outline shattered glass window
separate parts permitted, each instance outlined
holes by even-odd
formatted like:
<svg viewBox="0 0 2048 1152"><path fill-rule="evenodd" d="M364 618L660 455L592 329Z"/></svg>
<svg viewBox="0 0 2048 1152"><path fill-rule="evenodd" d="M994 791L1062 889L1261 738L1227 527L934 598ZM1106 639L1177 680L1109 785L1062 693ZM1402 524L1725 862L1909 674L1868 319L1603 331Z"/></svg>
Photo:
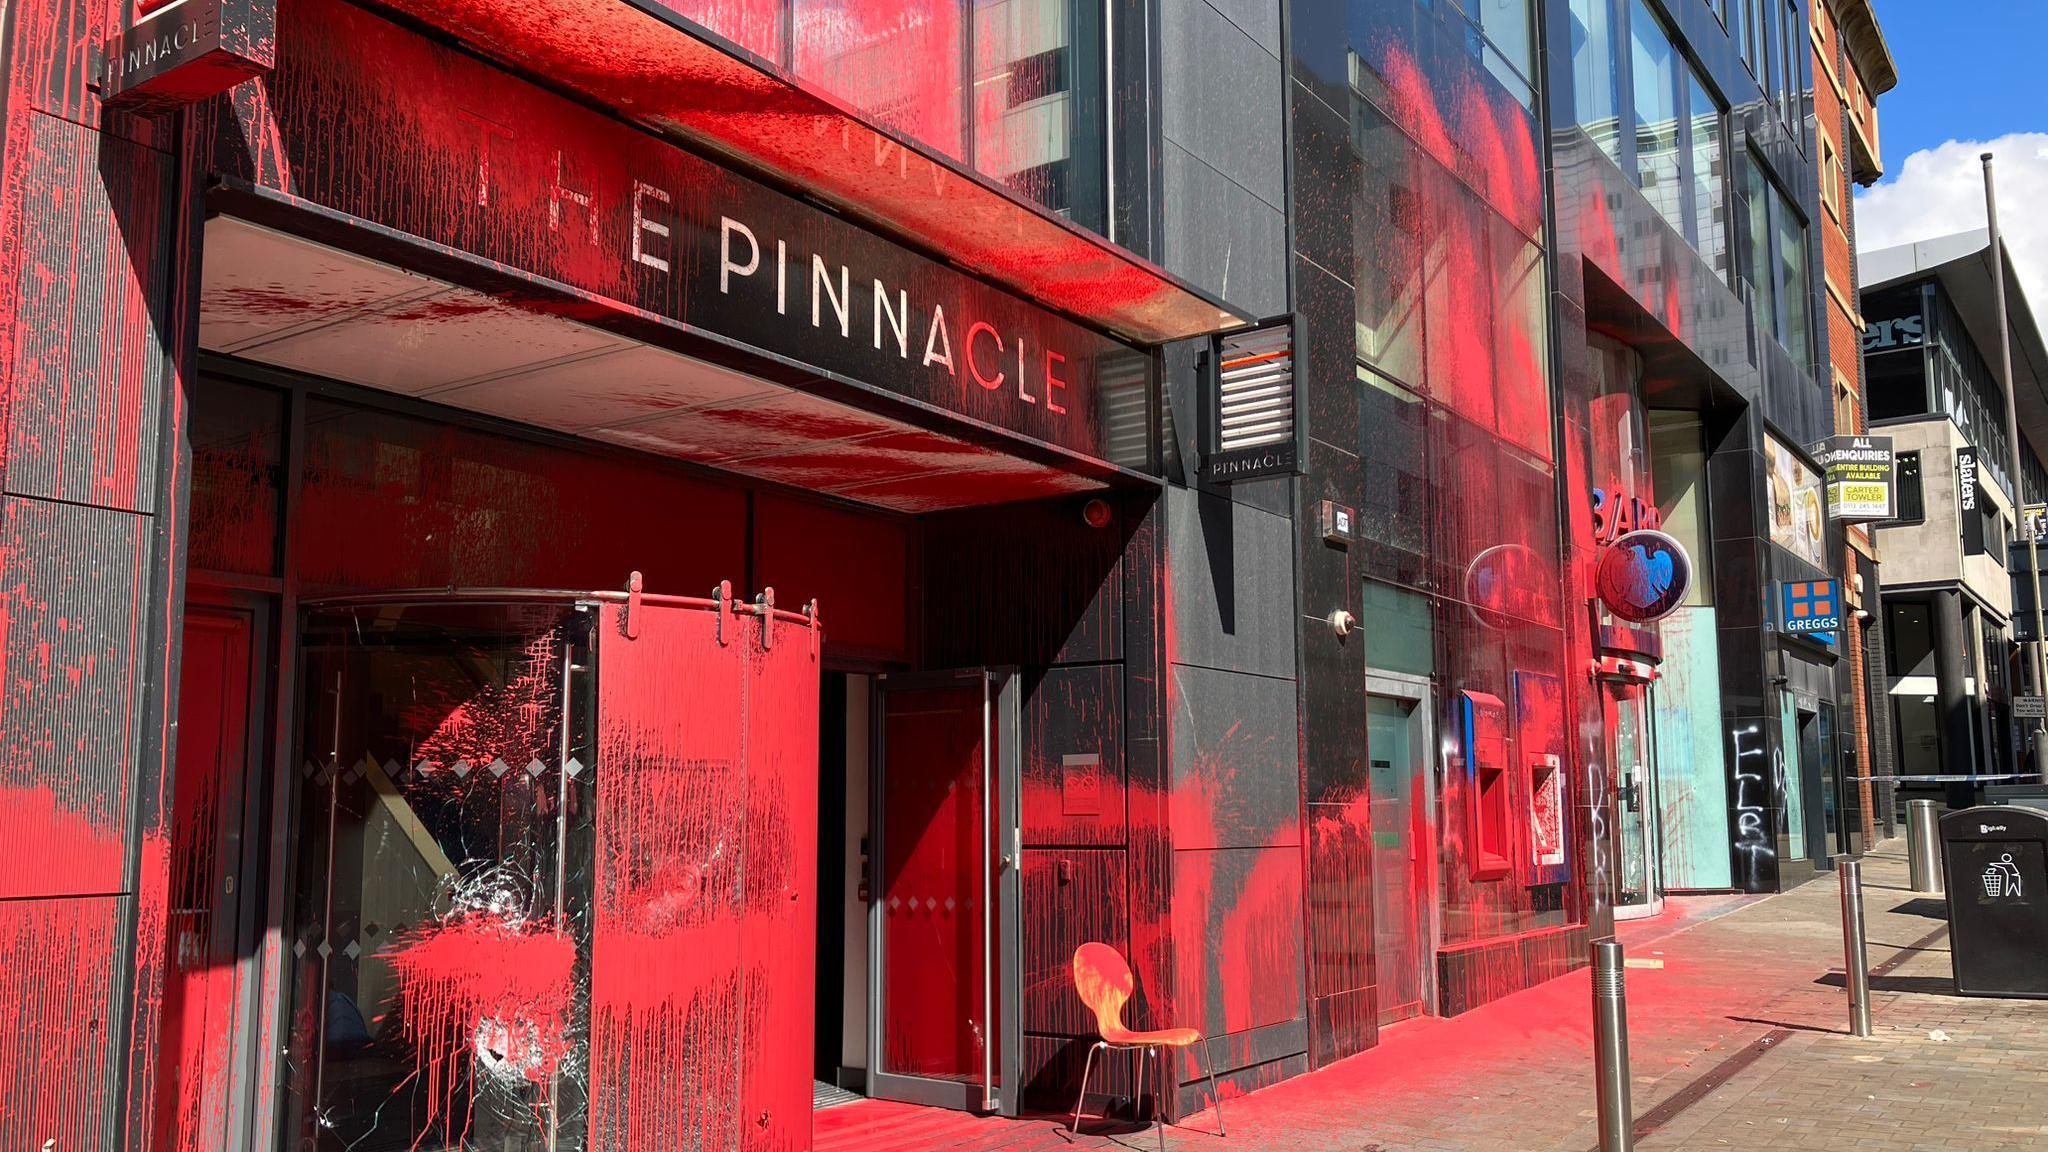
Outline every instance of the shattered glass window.
<svg viewBox="0 0 2048 1152"><path fill-rule="evenodd" d="M284 1054L286 1140L294 1148L328 1150L490 1149L499 1152L583 1147L587 1092L593 806L587 664L588 624L577 606L443 604L315 609L304 620L294 895L290 924L291 1008Z"/></svg>

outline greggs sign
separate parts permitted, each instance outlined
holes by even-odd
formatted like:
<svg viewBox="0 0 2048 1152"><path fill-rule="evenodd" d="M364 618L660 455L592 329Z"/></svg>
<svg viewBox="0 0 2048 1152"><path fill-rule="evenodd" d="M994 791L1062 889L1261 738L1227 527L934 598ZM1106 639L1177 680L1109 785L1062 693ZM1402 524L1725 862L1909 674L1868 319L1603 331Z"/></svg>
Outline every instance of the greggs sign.
<svg viewBox="0 0 2048 1152"><path fill-rule="evenodd" d="M336 0L299 0L285 9L279 67L256 93L237 92L216 163L252 182L563 285L589 297L643 311L831 376L1095 459L1112 459L1111 443L1149 453L1146 355L881 237L849 221ZM776 117L764 111L761 131L777 131Z"/></svg>
<svg viewBox="0 0 2048 1152"><path fill-rule="evenodd" d="M271 68L275 60L276 0L130 0L128 16L120 39L107 50L109 102L147 107L186 103L210 97Z"/></svg>

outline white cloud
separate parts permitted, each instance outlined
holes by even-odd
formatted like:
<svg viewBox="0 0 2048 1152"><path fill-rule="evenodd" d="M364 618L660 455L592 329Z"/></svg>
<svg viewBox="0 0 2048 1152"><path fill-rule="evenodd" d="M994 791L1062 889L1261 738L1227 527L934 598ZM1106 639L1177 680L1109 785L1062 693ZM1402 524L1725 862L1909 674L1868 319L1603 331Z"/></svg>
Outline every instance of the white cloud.
<svg viewBox="0 0 2048 1152"><path fill-rule="evenodd" d="M1988 141L1954 140L1908 155L1890 178L1856 195L1855 219L1858 249L1865 251L1986 227L1980 154L1993 151L2001 230L2018 278L2036 315L2048 317L2048 133L2013 133Z"/></svg>

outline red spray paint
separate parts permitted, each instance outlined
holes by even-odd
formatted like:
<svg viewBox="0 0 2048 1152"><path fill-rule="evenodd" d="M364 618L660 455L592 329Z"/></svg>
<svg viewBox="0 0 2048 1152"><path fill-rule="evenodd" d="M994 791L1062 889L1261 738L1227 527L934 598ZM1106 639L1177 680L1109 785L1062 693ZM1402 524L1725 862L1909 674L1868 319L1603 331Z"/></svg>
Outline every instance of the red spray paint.
<svg viewBox="0 0 2048 1152"><path fill-rule="evenodd" d="M417 1056L427 1090L427 1127L420 1141L438 1124L445 1138L459 1140L470 1120L471 1079L483 1074L545 1086L559 1070L569 1049L567 1033L576 948L568 933L548 925L526 926L481 913L471 913L412 935L384 952L396 975L403 1033Z"/></svg>

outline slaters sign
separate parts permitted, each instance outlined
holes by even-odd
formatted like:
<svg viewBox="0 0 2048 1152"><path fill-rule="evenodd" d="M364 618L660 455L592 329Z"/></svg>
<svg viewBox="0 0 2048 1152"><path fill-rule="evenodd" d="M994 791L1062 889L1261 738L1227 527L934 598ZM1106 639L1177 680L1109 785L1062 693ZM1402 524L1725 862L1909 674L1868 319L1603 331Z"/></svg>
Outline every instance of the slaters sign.
<svg viewBox="0 0 2048 1152"><path fill-rule="evenodd" d="M1300 457L1299 386L1295 354L1295 326L1291 318L1218 338L1204 447L1203 475L1210 481L1231 481L1298 473Z"/></svg>

